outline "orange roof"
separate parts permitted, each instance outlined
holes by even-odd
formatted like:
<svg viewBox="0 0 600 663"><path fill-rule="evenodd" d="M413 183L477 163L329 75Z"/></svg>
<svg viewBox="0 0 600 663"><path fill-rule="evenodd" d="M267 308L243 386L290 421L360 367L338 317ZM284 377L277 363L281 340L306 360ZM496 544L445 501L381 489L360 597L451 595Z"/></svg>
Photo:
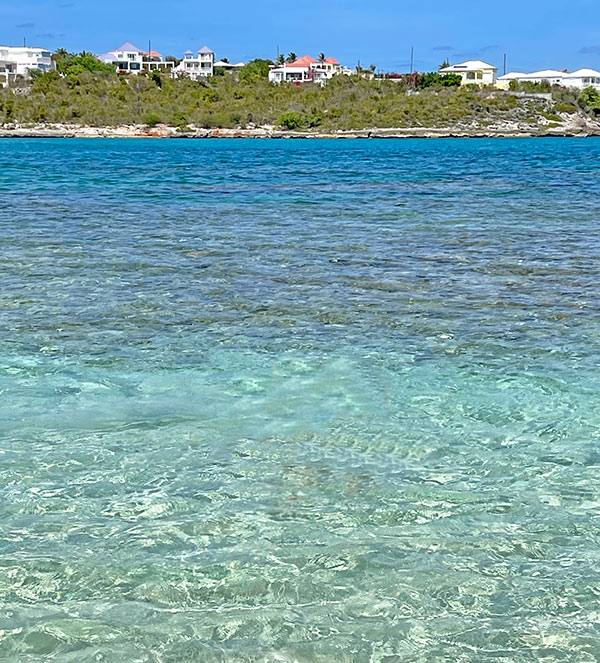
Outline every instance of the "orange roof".
<svg viewBox="0 0 600 663"><path fill-rule="evenodd" d="M306 55L287 65L293 67L309 67L309 65L318 61L310 55Z"/></svg>
<svg viewBox="0 0 600 663"><path fill-rule="evenodd" d="M332 57L330 57L324 62L335 65L340 65L339 61Z"/></svg>
<svg viewBox="0 0 600 663"><path fill-rule="evenodd" d="M158 52L154 51L150 51L149 55L151 56L162 57L162 54ZM141 52L145 55L148 55L148 52L144 51Z"/></svg>

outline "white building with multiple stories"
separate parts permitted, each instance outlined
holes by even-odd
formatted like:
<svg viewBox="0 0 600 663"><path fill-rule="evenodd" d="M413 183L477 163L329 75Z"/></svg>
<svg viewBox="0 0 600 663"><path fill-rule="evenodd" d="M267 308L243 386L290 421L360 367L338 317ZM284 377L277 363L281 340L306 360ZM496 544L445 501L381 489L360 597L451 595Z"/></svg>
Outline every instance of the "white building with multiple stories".
<svg viewBox="0 0 600 663"><path fill-rule="evenodd" d="M52 54L49 50L41 48L20 47L0 46L0 84L5 84L12 80L18 76L26 77L31 70L37 70L43 73L54 70L55 65L52 59Z"/></svg>
<svg viewBox="0 0 600 663"><path fill-rule="evenodd" d="M461 85L474 84L481 86L488 85L494 85L496 82L497 68L487 63L477 60L468 61L448 66L439 70L440 74L457 74L461 76Z"/></svg>
<svg viewBox="0 0 600 663"><path fill-rule="evenodd" d="M147 52L139 48L130 42L127 42L118 48L105 54L98 56L98 59L105 63L114 65L116 70L121 73L129 73L138 74L145 70L150 71L159 70L163 71L168 70L172 70L176 67L176 62L172 60L165 60L161 54L155 51Z"/></svg>
<svg viewBox="0 0 600 663"><path fill-rule="evenodd" d="M276 83L282 83L286 82L299 84L312 82L321 85L325 85L327 81L337 74L343 73L341 65L336 59L331 57L324 60L318 60L309 55L306 55L292 62L273 68L269 71L269 81Z"/></svg>
<svg viewBox="0 0 600 663"><path fill-rule="evenodd" d="M116 71L124 73L130 73L139 74L144 68L144 57L147 53L130 42L126 42L118 48L98 56L99 60L107 64L111 64L115 66Z"/></svg>
<svg viewBox="0 0 600 663"><path fill-rule="evenodd" d="M185 52L183 60L175 70L176 74L183 77L188 77L193 80L199 80L208 78L214 75L215 54L209 47L205 46L194 55L193 51L189 50Z"/></svg>

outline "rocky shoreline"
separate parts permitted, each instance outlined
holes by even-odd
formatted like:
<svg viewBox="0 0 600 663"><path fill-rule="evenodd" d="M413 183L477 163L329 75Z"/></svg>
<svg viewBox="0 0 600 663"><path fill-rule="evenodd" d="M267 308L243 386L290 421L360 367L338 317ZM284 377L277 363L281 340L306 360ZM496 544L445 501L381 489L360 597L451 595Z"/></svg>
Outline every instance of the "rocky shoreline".
<svg viewBox="0 0 600 663"><path fill-rule="evenodd" d="M284 139L292 138L313 139L346 139L369 138L377 139L394 138L485 138L518 137L581 137L600 136L600 123L584 116L566 116L559 125L543 124L533 126L515 122L506 122L487 127L473 126L446 128L376 128L360 130L334 130L288 131L272 126L230 129L226 128L207 129L193 126L184 129L162 125L151 128L145 125L126 125L114 127L96 127L61 124L41 124L33 126L7 125L0 127L0 138L191 138L196 139L217 138Z"/></svg>

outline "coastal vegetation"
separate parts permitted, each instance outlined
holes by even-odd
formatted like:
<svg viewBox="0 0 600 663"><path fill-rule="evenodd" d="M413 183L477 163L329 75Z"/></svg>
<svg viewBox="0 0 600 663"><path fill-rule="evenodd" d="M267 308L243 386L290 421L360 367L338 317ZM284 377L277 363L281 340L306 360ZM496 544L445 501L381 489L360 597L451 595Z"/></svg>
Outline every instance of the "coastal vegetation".
<svg viewBox="0 0 600 663"><path fill-rule="evenodd" d="M205 128L274 125L290 130L333 129L356 129L388 127L444 127L475 125L484 127L499 121L510 120L534 123L560 120L560 113L596 113L600 108L600 95L593 89L579 93L561 88L543 88L552 94L551 101L534 95L542 89L500 91L495 89L460 85L459 77L435 72L395 78L374 79L368 75L337 76L323 88L315 85L271 84L267 79L270 61L252 60L238 73L215 76L206 82L170 78L158 72L135 76L120 75L88 53L74 55L60 50L56 55L57 71L34 75L31 79L0 91L0 124L25 124L58 123L94 126L114 126L126 124L144 124L152 126L162 123L184 129L191 125ZM517 96L518 91L532 93L528 96Z"/></svg>

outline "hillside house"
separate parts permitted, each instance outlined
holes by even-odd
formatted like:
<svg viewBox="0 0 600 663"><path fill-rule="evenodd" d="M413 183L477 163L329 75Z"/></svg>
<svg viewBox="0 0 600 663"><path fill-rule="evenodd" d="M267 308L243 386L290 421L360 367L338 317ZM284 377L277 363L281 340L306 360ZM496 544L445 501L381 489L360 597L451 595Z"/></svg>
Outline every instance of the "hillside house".
<svg viewBox="0 0 600 663"><path fill-rule="evenodd" d="M4 63L4 77L8 80L8 75L21 76L27 76L30 70L35 70L45 73L55 69L55 65L52 59L52 54L48 49L41 48L0 46L0 61Z"/></svg>
<svg viewBox="0 0 600 663"><path fill-rule="evenodd" d="M497 78L497 87L504 90L509 89L510 82L514 80L520 83L527 82L536 83L547 82L551 85L558 85L582 89L592 86L600 90L600 72L589 68L585 68L572 72L548 69L529 73L511 72Z"/></svg>
<svg viewBox="0 0 600 663"><path fill-rule="evenodd" d="M191 50L186 51L183 59L175 71L177 75L188 77L193 80L199 80L208 78L214 75L215 53L209 47L205 46L197 52L196 57Z"/></svg>
<svg viewBox="0 0 600 663"><path fill-rule="evenodd" d="M98 59L105 63L114 65L117 71L123 73L129 73L138 74L145 68L144 57L147 53L130 42L126 42L116 49L104 54L98 56Z"/></svg>
<svg viewBox="0 0 600 663"><path fill-rule="evenodd" d="M474 84L481 86L488 85L494 85L496 82L497 68L487 63L477 60L472 60L448 66L439 70L440 74L457 74L461 76L461 85Z"/></svg>
<svg viewBox="0 0 600 663"><path fill-rule="evenodd" d="M306 55L291 63L287 63L282 66L272 68L269 73L269 81L277 83L289 82L299 84L311 82L316 84L323 85L335 75L342 73L342 68L340 64L336 59L331 57L324 60L318 60L309 55Z"/></svg>

